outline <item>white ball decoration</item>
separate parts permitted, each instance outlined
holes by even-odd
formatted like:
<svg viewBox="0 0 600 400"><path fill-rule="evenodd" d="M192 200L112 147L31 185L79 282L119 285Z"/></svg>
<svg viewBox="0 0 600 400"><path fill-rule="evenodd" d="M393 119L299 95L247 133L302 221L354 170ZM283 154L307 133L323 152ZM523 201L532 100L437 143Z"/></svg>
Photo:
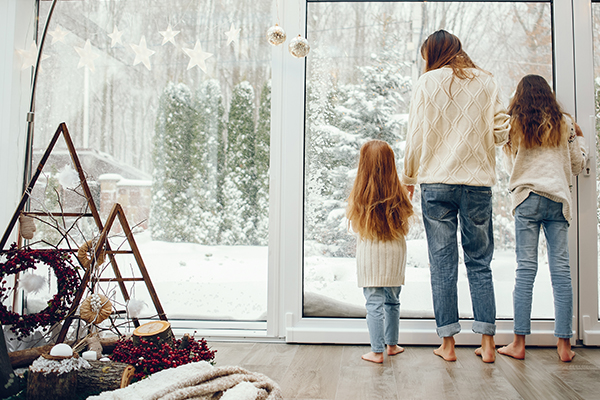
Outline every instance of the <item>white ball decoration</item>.
<svg viewBox="0 0 600 400"><path fill-rule="evenodd" d="M289 46L289 51L291 55L297 58L302 58L307 56L310 50L310 46L307 40L300 35L290 41Z"/></svg>
<svg viewBox="0 0 600 400"><path fill-rule="evenodd" d="M50 355L53 356L69 357L73 356L73 352L72 348L68 345L64 343L60 343L53 346L53 347L50 351Z"/></svg>
<svg viewBox="0 0 600 400"><path fill-rule="evenodd" d="M281 27L276 24L276 25L268 29L266 35L269 42L271 44L275 46L279 45L285 42L286 39L286 35L285 31Z"/></svg>
<svg viewBox="0 0 600 400"><path fill-rule="evenodd" d="M41 290L44 286L47 280L43 276L37 275L33 273L27 273L22 275L19 279L19 285L28 293L36 293Z"/></svg>
<svg viewBox="0 0 600 400"><path fill-rule="evenodd" d="M138 300L134 298L135 299L130 299L127 304L127 311L130 318L138 318L141 314L142 310L146 307L146 303L144 301Z"/></svg>

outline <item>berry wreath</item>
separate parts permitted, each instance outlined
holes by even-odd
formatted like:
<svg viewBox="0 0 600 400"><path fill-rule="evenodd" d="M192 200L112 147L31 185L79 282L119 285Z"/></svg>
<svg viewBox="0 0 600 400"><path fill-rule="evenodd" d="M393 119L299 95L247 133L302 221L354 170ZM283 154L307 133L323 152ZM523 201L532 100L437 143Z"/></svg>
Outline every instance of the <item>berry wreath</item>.
<svg viewBox="0 0 600 400"><path fill-rule="evenodd" d="M18 249L14 242L5 253L6 261L0 264L0 322L4 325L11 325L11 330L17 334L17 338L23 338L29 335L38 327L49 326L61 320L66 316L76 291L80 284L80 278L75 267L71 262L71 258L68 251L56 249ZM37 269L36 262L43 262L53 270L57 281L57 292L48 303L48 307L36 314L21 315L15 312L9 311L3 303L10 287L5 287L6 283L5 277L29 269Z"/></svg>

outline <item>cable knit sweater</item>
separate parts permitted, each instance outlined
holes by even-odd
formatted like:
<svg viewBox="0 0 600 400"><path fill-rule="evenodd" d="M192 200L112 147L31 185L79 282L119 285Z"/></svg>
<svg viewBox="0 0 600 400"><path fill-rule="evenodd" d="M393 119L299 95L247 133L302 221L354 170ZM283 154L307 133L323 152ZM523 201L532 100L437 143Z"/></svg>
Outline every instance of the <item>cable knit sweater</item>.
<svg viewBox="0 0 600 400"><path fill-rule="evenodd" d="M509 186L512 196L512 208L513 216L515 208L525 200L531 192L562 204L563 215L567 221L571 221L571 175L578 175L586 165L588 151L583 137L576 136L573 120L568 115L563 115L562 137L564 138L564 144L558 147L537 147L529 149L523 148L513 148L510 155L505 154L505 167L511 174Z"/></svg>
<svg viewBox="0 0 600 400"><path fill-rule="evenodd" d="M495 184L495 146L501 146L507 142L509 129L509 117L500 99L498 87L492 75L477 69L470 69L476 77L472 79L460 79L454 76L451 68L443 67L423 74L415 86L410 108L402 183L409 185L420 183L435 183L458 184L477 186L491 186Z"/></svg>
<svg viewBox="0 0 600 400"><path fill-rule="evenodd" d="M356 252L358 285L360 287L394 287L403 285L405 278L406 252L406 242L404 236L397 240L387 241L370 240L358 239Z"/></svg>

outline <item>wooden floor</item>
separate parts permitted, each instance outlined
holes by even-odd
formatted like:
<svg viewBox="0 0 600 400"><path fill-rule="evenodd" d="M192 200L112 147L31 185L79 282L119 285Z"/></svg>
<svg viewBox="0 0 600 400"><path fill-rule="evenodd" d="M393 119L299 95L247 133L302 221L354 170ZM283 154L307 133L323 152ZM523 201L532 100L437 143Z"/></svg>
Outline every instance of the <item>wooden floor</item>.
<svg viewBox="0 0 600 400"><path fill-rule="evenodd" d="M369 351L369 346L331 345L293 345L289 344L209 342L209 346L216 351L216 366L235 365L267 375L280 385L285 399L319 400L324 399L346 400L443 399L600 399L600 348L578 347L574 349L577 355L571 363L560 363L555 348L528 348L525 360L515 360L498 354L495 364L485 364L473 352L476 347L457 347L458 362L446 362L432 353L434 346L406 346L406 352L393 357L386 357L382 366L360 360L361 355Z"/></svg>

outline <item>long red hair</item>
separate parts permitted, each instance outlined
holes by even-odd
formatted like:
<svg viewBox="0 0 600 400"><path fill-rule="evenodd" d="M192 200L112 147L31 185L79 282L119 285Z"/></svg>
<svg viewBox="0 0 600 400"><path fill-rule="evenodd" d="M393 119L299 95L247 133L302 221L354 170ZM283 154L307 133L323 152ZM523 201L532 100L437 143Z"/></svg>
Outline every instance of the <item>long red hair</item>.
<svg viewBox="0 0 600 400"><path fill-rule="evenodd" d="M425 72L427 72L447 66L451 67L455 76L461 79L471 79L475 76L468 68L480 69L470 58L462 48L462 45L458 37L444 30L438 30L429 36L422 45L420 49L421 54L425 62Z"/></svg>
<svg viewBox="0 0 600 400"><path fill-rule="evenodd" d="M551 88L545 79L541 76L532 74L522 78L517 87L508 109L508 113L511 117L511 128L509 136L509 148L513 147L516 149L520 146L531 148L539 146L546 147L558 147L563 140L562 136L563 112Z"/></svg>
<svg viewBox="0 0 600 400"><path fill-rule="evenodd" d="M388 143L380 140L373 140L364 144L361 148L357 175L348 200L346 215L353 230L359 234L361 238L385 241L397 239L407 234L409 229L408 219L413 215L413 208L406 189L400 182L396 168L394 152Z"/></svg>

